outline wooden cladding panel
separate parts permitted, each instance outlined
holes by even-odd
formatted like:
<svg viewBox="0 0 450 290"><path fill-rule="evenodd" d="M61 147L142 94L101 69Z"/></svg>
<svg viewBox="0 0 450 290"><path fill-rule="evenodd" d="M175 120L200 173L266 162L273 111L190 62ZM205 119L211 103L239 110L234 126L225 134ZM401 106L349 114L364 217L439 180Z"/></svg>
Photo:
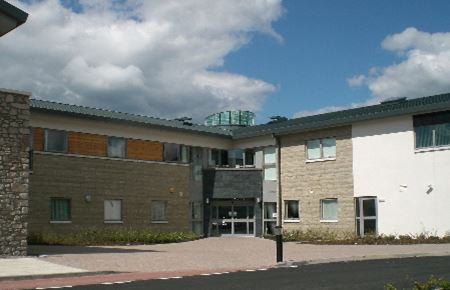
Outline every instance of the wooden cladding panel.
<svg viewBox="0 0 450 290"><path fill-rule="evenodd" d="M132 139L128 139L127 142L127 148L128 158L133 159L152 161L163 161L163 144L158 142Z"/></svg>
<svg viewBox="0 0 450 290"><path fill-rule="evenodd" d="M38 151L43 151L44 149L44 129L40 128L33 128L33 150Z"/></svg>
<svg viewBox="0 0 450 290"><path fill-rule="evenodd" d="M68 139L68 153L72 154L76 154L94 156L106 156L107 144L107 137L105 136L93 134L73 132L69 132Z"/></svg>

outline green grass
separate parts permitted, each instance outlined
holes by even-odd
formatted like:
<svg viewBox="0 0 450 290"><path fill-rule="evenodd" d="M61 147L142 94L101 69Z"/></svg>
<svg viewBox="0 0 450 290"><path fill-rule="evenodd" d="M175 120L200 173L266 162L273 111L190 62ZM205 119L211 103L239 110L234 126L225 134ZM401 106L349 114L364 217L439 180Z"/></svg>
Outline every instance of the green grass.
<svg viewBox="0 0 450 290"><path fill-rule="evenodd" d="M195 240L199 238L198 236L190 232L170 232L166 233L140 229L99 229L91 228L74 232L62 233L48 232L30 233L28 237L28 244L53 245L70 245L75 246L98 245L113 245L136 244L150 244L171 243L175 243Z"/></svg>
<svg viewBox="0 0 450 290"><path fill-rule="evenodd" d="M394 245L413 244L427 244L450 243L450 234L441 237L427 233L423 233L415 235L367 235L363 238L357 237L354 233L338 232L320 229L309 229L305 231L297 230L283 232L283 241L288 242L297 242L317 244L344 244L379 245L386 245L390 244ZM267 236L267 238L272 238L274 237Z"/></svg>
<svg viewBox="0 0 450 290"><path fill-rule="evenodd" d="M450 290L450 281L442 279L439 279L433 276L431 276L427 281L423 282L414 282L414 286L411 287L413 288L404 289L404 288L401 290L409 290L407 289L416 290ZM384 286L385 290L400 290L391 284L388 284Z"/></svg>

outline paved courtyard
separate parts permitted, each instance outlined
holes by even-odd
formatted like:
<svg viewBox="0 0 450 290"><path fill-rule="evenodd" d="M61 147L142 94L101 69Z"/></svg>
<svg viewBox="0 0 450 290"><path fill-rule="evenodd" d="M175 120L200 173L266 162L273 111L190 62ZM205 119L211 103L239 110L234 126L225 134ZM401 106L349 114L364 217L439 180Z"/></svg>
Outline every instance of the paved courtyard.
<svg viewBox="0 0 450 290"><path fill-rule="evenodd" d="M38 259L44 261L74 268L97 272L104 271L127 272L155 272L203 270L208 271L216 269L248 269L275 265L275 241L258 238L248 238L228 237L226 238L210 238L189 242L172 244L99 247L36 246L31 246L29 252L33 255L40 255ZM306 261L319 262L376 258L439 255L450 255L450 244L398 245L315 245L290 242L284 244L284 260L297 262Z"/></svg>

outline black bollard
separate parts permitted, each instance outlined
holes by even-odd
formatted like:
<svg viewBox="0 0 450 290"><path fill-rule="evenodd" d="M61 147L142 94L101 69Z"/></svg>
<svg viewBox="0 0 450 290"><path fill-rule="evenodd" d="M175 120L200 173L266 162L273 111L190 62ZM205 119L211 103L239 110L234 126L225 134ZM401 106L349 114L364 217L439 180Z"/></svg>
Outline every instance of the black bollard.
<svg viewBox="0 0 450 290"><path fill-rule="evenodd" d="M283 241L282 232L282 228L281 226L277 226L275 227L276 245L276 259L277 263L282 262L283 260Z"/></svg>

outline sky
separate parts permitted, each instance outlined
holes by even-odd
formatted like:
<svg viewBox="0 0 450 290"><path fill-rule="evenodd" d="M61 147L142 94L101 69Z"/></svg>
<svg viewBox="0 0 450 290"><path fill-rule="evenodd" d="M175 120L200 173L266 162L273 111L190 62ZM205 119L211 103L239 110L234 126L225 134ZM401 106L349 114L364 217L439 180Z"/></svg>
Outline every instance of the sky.
<svg viewBox="0 0 450 290"><path fill-rule="evenodd" d="M30 14L26 23L0 39L0 87L32 92L34 98L95 107L166 118L189 116L198 122L211 113L233 109L249 110L256 112L258 124L267 122L270 116L280 115L290 118L373 104L392 97L418 97L450 92L450 0L342 0L338 1L324 0L213 0L60 0L27 1L9 0Z"/></svg>

